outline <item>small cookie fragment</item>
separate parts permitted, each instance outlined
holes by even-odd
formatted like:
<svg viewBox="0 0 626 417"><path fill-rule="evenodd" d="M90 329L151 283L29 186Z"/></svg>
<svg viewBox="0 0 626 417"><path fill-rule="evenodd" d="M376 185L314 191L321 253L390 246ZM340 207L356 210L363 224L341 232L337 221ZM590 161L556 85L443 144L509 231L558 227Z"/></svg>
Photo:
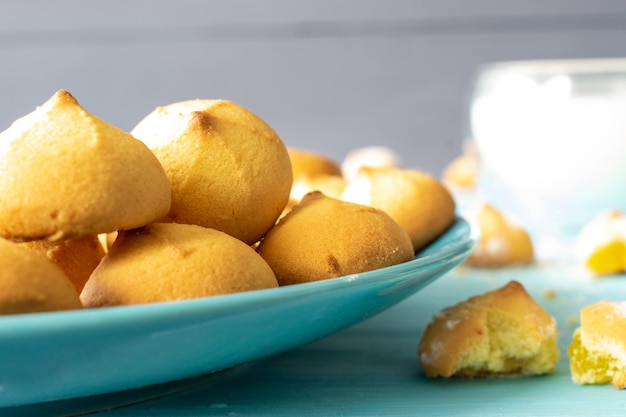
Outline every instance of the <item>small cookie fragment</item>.
<svg viewBox="0 0 626 417"><path fill-rule="evenodd" d="M526 230L513 222L491 204L483 203L467 216L469 221L473 223L480 231L480 239L476 248L464 263L476 267L497 268L508 266L530 264L534 259L534 247L530 236Z"/></svg>
<svg viewBox="0 0 626 417"><path fill-rule="evenodd" d="M430 377L477 377L526 376L550 373L554 371L559 355L557 344L557 328L555 319L527 293L523 285L516 281L511 281L501 288L478 295L443 310L433 318L426 328L421 338L418 349L418 357L426 375Z"/></svg>
<svg viewBox="0 0 626 417"><path fill-rule="evenodd" d="M618 389L626 389L626 301L601 301L582 308L580 312L580 327L575 330L572 342L569 347L568 352L570 356L570 367L572 379L576 384L611 384Z"/></svg>
<svg viewBox="0 0 626 417"><path fill-rule="evenodd" d="M578 258L586 270L593 276L603 276L622 273L626 271L626 216L623 212L616 210L609 210L600 214L585 225L581 230L577 238L577 254Z"/></svg>

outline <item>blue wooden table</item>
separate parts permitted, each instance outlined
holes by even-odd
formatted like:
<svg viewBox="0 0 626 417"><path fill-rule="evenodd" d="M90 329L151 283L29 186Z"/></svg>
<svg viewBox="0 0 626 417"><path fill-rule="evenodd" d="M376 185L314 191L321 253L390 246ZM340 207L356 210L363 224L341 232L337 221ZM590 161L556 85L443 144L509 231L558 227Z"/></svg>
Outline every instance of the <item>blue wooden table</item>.
<svg viewBox="0 0 626 417"><path fill-rule="evenodd" d="M626 392L614 389L610 386L577 386L571 382L566 350L578 321L578 309L584 305L602 299L626 299L626 283L623 276L595 279L588 278L575 264L557 262L529 267L488 271L458 267L414 296L375 317L341 332L293 350L222 372L193 379L139 390L68 401L45 406L14 409L15 415L65 415L81 411L111 408L101 413L102 417L183 416L453 416L499 416L503 415L552 416L624 415L626 411ZM558 321L561 356L555 373L547 376L503 379L427 379L422 372L415 352L422 330L431 317L442 308L468 297L503 285L512 278L522 282L528 290Z"/></svg>

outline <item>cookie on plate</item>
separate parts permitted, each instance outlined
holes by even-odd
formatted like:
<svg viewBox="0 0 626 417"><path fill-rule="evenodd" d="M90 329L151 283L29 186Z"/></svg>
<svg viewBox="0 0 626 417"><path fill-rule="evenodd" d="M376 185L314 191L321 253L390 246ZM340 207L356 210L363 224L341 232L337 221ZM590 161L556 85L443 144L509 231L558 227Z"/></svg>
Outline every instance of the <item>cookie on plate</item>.
<svg viewBox="0 0 626 417"><path fill-rule="evenodd" d="M280 285L296 284L338 277L377 269L411 260L414 256L409 236L390 216L381 210L370 207L342 201L328 197L319 192L313 192L308 194L268 232L257 248L258 252L268 263L275 273Z"/></svg>
<svg viewBox="0 0 626 417"><path fill-rule="evenodd" d="M249 244L254 244L273 226L287 204L292 184L292 169L287 149L278 134L262 119L244 107L227 100L206 100L183 101L156 108L132 129L131 134L145 143L154 153L164 167L171 184L172 202L168 217L176 223L193 224L222 231Z"/></svg>
<svg viewBox="0 0 626 417"><path fill-rule="evenodd" d="M277 287L275 275L265 261L247 244L223 232L195 225L168 223L154 223L142 228L121 232L85 285L80 296L85 307L98 307L182 300Z"/></svg>
<svg viewBox="0 0 626 417"><path fill-rule="evenodd" d="M389 214L394 220L404 228L411 238L414 249L417 252L439 236L454 223L456 206L453 198L449 191L439 180L424 172L411 169L403 169L392 167L362 167L353 179L349 180L341 195L342 200L374 207L382 210Z"/></svg>
<svg viewBox="0 0 626 417"><path fill-rule="evenodd" d="M135 228L160 219L168 213L171 200L169 183L162 166L148 147L127 133L87 112L68 91L60 90L50 99L31 113L17 120L6 130L0 133L0 206L0 236L13 240L62 239Z"/></svg>

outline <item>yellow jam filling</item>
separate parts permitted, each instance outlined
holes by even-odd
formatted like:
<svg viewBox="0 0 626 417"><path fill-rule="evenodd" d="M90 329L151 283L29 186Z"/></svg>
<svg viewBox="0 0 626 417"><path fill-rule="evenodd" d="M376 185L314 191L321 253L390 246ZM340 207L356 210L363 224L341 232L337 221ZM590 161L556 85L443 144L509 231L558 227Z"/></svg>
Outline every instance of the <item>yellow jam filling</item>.
<svg viewBox="0 0 626 417"><path fill-rule="evenodd" d="M617 360L611 355L590 351L581 344L580 330L576 330L574 334L573 340L568 350L570 357L570 366L574 382L582 384L604 384L612 382L613 376L619 368Z"/></svg>
<svg viewBox="0 0 626 417"><path fill-rule="evenodd" d="M590 270L600 274L620 273L626 269L626 242L620 241L614 241L596 250L586 261L586 265Z"/></svg>

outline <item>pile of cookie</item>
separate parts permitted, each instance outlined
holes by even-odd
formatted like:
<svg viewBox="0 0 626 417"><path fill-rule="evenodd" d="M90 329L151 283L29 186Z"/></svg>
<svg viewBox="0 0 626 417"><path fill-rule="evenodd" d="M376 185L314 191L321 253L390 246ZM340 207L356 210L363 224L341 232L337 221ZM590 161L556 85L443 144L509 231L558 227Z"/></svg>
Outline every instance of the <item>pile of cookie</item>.
<svg viewBox="0 0 626 417"><path fill-rule="evenodd" d="M172 301L298 284L373 270L413 260L415 253L442 234L455 220L455 201L441 181L423 172L401 168L396 164L367 162L364 154L345 163L357 168L352 179L345 176L339 164L313 152L288 148L272 127L250 110L228 100L189 100L155 108L128 133L89 113L68 91L61 90L0 134L0 257L7 266L0 275L0 315Z"/></svg>

